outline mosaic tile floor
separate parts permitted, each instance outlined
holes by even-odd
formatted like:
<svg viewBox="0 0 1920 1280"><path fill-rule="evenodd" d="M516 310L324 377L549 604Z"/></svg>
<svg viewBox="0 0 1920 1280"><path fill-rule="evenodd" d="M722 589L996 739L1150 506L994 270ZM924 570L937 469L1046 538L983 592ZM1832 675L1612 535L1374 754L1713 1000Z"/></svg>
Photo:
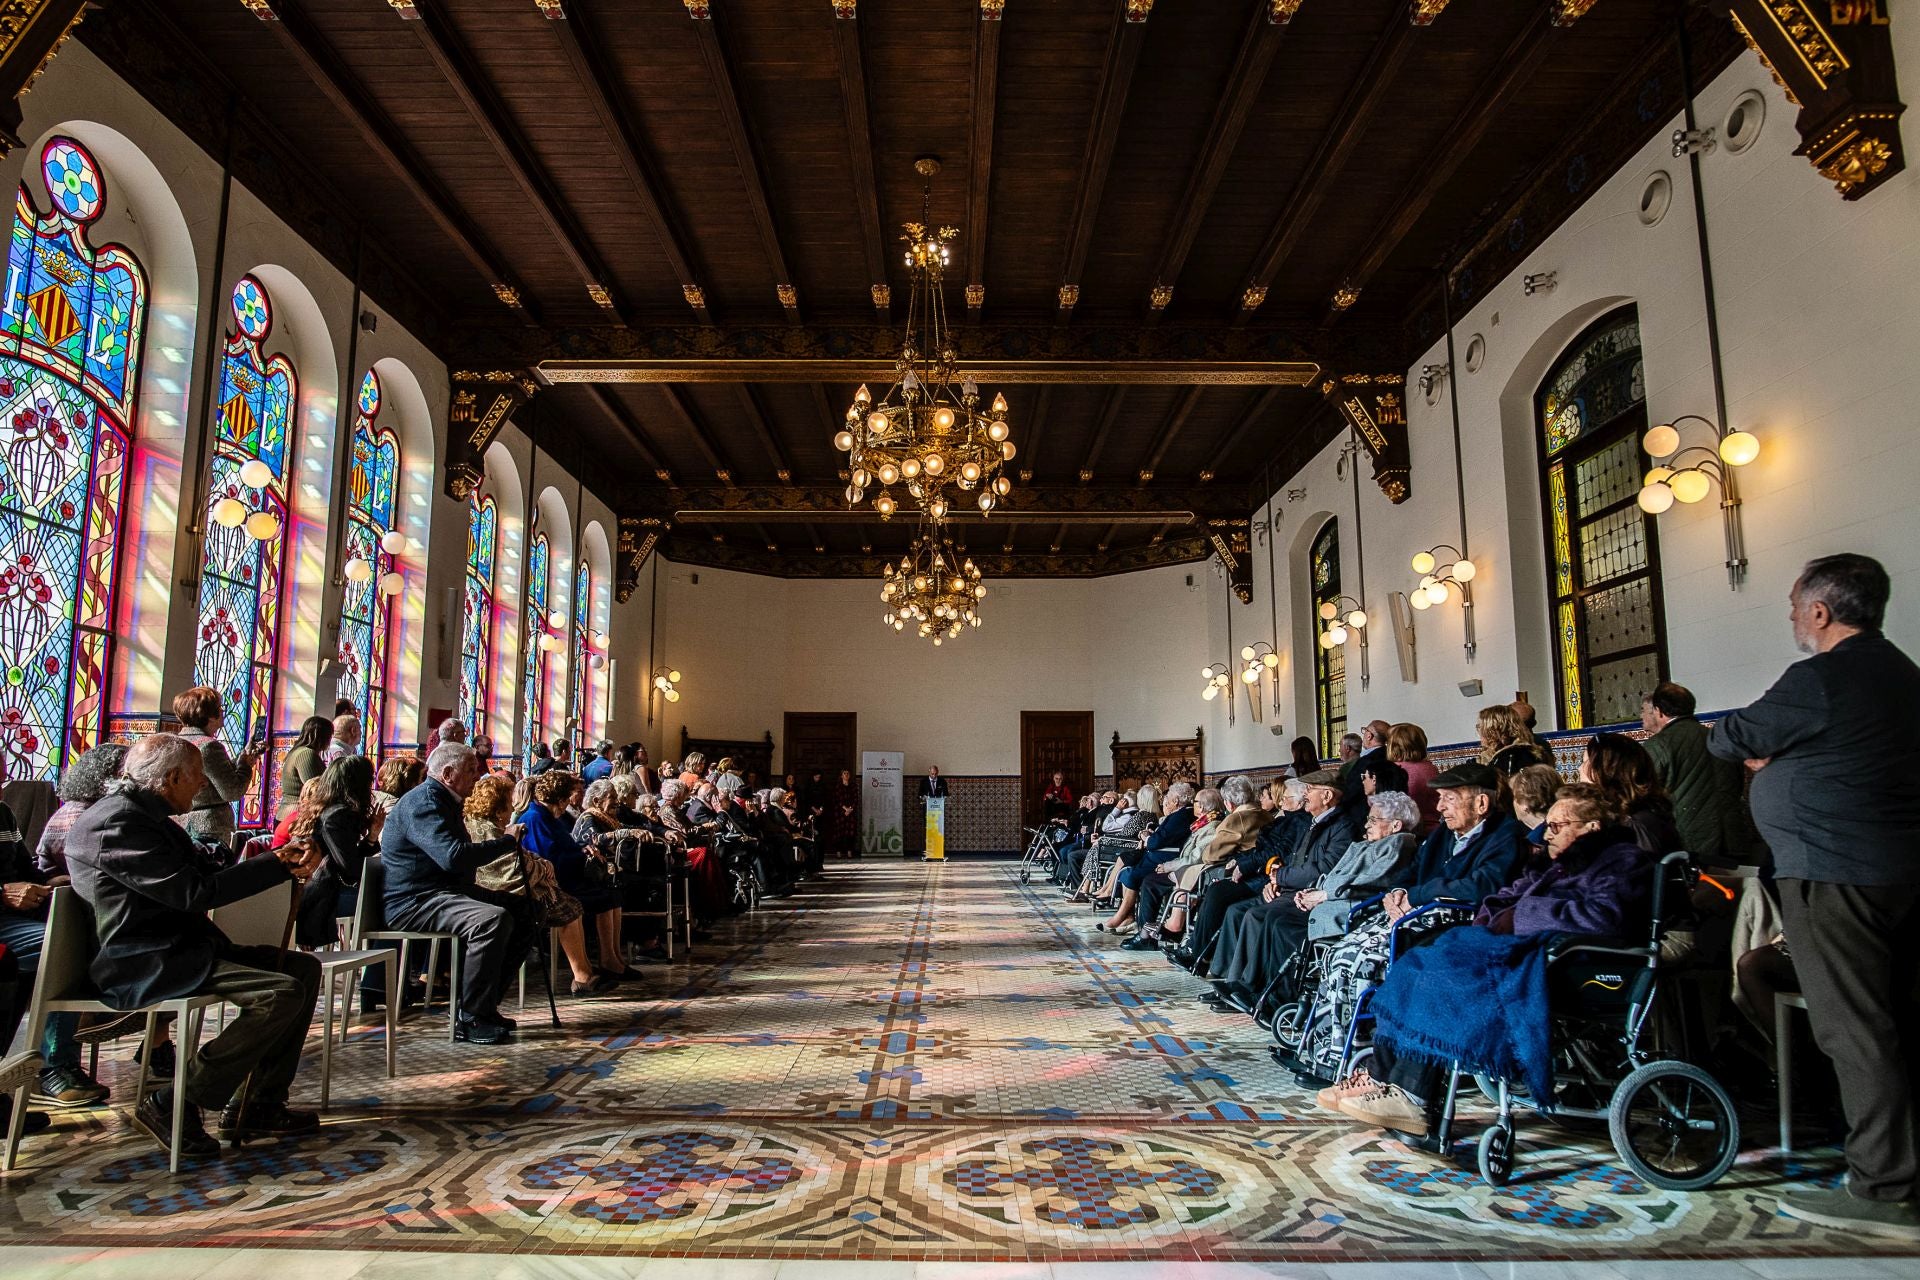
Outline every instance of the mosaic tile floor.
<svg viewBox="0 0 1920 1280"><path fill-rule="evenodd" d="M169 1178L163 1155L111 1110L63 1115L0 1186L0 1245L173 1245L834 1259L1348 1261L1695 1258L1775 1259L1912 1254L1798 1224L1771 1211L1782 1166L1754 1152L1712 1193L1671 1193L1639 1183L1603 1142L1536 1124L1523 1130L1523 1170L1505 1190L1323 1112L1270 1061L1257 1028L1193 1003L1197 982L1153 955L1124 952L1049 887L1019 887L1008 862L834 866L827 882L723 927L692 963L651 967L637 995L563 1003L559 1032L527 1013L521 1043L497 1050L449 1044L431 1019L403 1025L399 1080L380 1076L377 1030L336 1056L334 1107L320 1136L246 1151ZM132 1074L119 1054L101 1072L124 1095ZM1794 1175L1834 1176L1831 1151ZM299 1088L318 1093L311 1064Z"/></svg>

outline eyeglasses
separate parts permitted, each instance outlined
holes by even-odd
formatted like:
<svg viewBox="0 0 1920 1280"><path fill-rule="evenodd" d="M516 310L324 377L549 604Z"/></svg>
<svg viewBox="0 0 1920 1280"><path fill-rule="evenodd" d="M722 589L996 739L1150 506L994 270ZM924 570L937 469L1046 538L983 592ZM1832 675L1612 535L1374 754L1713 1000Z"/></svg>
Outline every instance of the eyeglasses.
<svg viewBox="0 0 1920 1280"><path fill-rule="evenodd" d="M1573 820L1561 821L1554 821L1550 820L1544 824L1546 832L1550 835L1569 828L1575 828L1590 825L1586 822Z"/></svg>

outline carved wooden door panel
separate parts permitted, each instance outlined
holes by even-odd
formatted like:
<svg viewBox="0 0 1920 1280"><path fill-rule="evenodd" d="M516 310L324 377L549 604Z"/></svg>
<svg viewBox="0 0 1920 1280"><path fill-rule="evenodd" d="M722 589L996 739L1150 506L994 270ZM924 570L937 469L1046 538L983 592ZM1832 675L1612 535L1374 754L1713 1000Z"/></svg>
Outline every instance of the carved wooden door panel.
<svg viewBox="0 0 1920 1280"><path fill-rule="evenodd" d="M1022 711L1021 720L1022 824L1035 826L1042 817L1042 796L1055 771L1062 773L1077 799L1092 788L1094 770L1093 715L1091 711Z"/></svg>
<svg viewBox="0 0 1920 1280"><path fill-rule="evenodd" d="M795 775L797 784L805 786L813 770L820 770L828 783L836 780L840 769L850 769L857 780L861 771L857 750L857 718L855 713L801 713L787 712L784 719L782 746L783 772Z"/></svg>

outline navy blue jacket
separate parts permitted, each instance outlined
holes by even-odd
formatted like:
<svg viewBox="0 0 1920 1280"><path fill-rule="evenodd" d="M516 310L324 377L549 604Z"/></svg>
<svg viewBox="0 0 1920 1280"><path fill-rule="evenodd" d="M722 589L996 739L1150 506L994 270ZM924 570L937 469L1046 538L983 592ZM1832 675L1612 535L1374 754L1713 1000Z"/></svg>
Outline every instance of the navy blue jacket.
<svg viewBox="0 0 1920 1280"><path fill-rule="evenodd" d="M1516 819L1497 809L1488 814L1480 833L1459 853L1453 852L1454 833L1443 824L1428 835L1417 856L1408 896L1412 906L1422 906L1441 898L1457 899L1476 904L1516 878L1528 853L1527 832Z"/></svg>
<svg viewBox="0 0 1920 1280"><path fill-rule="evenodd" d="M1170 852L1177 854L1182 848L1191 833L1194 820L1194 812L1191 805L1187 805L1164 817L1150 835L1146 847L1149 852Z"/></svg>
<svg viewBox="0 0 1920 1280"><path fill-rule="evenodd" d="M1297 851L1271 878L1281 890L1297 890L1312 885L1336 865L1351 844L1360 837L1360 826L1345 812L1337 808L1328 816L1312 825Z"/></svg>
<svg viewBox="0 0 1920 1280"><path fill-rule="evenodd" d="M385 907L390 916L435 893L465 894L473 885L473 871L519 845L510 835L479 843L469 839L459 797L438 780L430 777L401 797L387 817L381 839Z"/></svg>

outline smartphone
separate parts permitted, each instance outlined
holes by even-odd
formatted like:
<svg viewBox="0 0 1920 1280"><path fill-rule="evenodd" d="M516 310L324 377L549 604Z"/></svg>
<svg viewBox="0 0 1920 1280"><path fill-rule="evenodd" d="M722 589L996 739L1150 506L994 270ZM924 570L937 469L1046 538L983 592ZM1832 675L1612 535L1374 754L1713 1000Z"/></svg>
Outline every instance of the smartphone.
<svg viewBox="0 0 1920 1280"><path fill-rule="evenodd" d="M268 738L268 721L265 715L256 716L248 742L248 747L264 746Z"/></svg>

